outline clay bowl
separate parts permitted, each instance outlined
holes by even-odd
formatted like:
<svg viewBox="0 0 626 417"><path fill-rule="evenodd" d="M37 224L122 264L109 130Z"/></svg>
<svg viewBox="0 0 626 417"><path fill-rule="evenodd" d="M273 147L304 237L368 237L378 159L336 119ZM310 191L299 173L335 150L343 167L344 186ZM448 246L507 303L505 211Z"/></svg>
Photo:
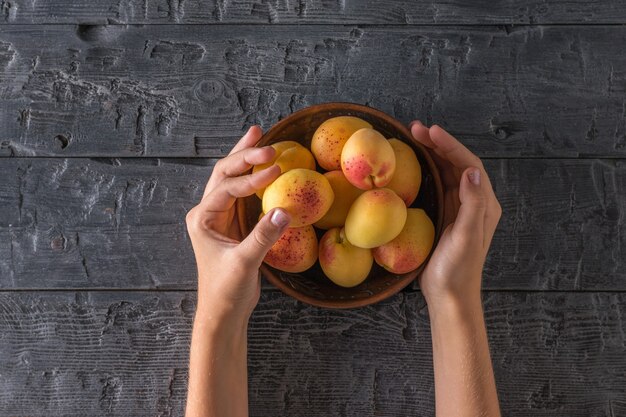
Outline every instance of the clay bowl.
<svg viewBox="0 0 626 417"><path fill-rule="evenodd" d="M346 115L359 117L367 121L387 138L395 137L410 145L414 149L422 167L422 183L418 197L411 207L423 208L435 224L435 246L440 236L443 218L443 191L439 172L427 149L415 140L406 126L383 112L358 104L337 102L316 105L297 111L280 121L264 134L258 145L263 146L284 140L298 141L309 149L313 133L322 122L331 117ZM285 293L301 301L312 305L329 308L351 308L360 307L376 303L395 294L412 282L422 270L425 263L417 270L401 275L390 273L375 263L367 279L361 284L352 288L345 288L338 286L325 277L318 262L311 269L299 274L283 272L263 263L260 269L268 281ZM256 223L261 212L261 200L255 195L237 200L237 213L242 236L247 236ZM319 239L324 231L318 231Z"/></svg>

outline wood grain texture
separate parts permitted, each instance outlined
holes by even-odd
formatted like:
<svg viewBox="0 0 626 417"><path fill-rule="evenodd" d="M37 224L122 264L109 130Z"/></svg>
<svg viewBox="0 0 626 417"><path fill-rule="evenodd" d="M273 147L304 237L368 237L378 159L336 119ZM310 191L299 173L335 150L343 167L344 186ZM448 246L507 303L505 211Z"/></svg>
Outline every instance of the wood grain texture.
<svg viewBox="0 0 626 417"><path fill-rule="evenodd" d="M371 105L407 122L416 117L428 123L438 123L453 131L481 156L500 157L535 156L575 157L580 156L626 156L626 57L621 46L626 43L626 26L486 27L431 27L425 28L333 26L270 26L248 25L216 26L5 25L0 27L0 121L4 129L0 141L0 156L222 156L246 127L257 122L266 129L286 114L311 104L332 101L349 101Z"/></svg>
<svg viewBox="0 0 626 417"><path fill-rule="evenodd" d="M191 159L187 160L143 158L95 159L20 158L2 160L0 167L0 205L4 208L0 213L0 287L8 289L51 288L195 288L195 265L184 223L185 213L199 201L214 162L210 159ZM626 226L624 221L626 209L626 163L621 160L597 160L507 159L484 161L504 211L485 269L485 287L490 289L567 290L626 290Z"/></svg>
<svg viewBox="0 0 626 417"><path fill-rule="evenodd" d="M91 415L132 416L182 415L186 393L188 349L195 301L194 293L33 292L0 294L0 414L15 416L68 416ZM249 327L249 379L251 416L314 416L425 416L432 415L434 406L431 345L428 316L422 297L417 293L402 294L380 304L358 310L334 311L305 306L277 292L264 292ZM583 293L486 293L485 313L503 415L525 417L554 415L611 417L621 415L626 406L626 324L626 295Z"/></svg>
<svg viewBox="0 0 626 417"><path fill-rule="evenodd" d="M5 288L17 287L44 288L116 287L129 288L195 287L195 265L184 221L186 212L199 201L215 160L199 159L182 160L170 159L105 159L34 159L4 160L0 166L1 176L7 180L0 186L0 204L7 209L0 211L0 258L0 285Z"/></svg>
<svg viewBox="0 0 626 417"><path fill-rule="evenodd" d="M398 0L308 0L286 1L244 0L122 0L90 0L78 2L67 0L13 0L4 2L0 13L4 24L21 23L147 23L249 23L270 24L293 23L301 24L338 23L404 24L408 25L427 24L545 23L624 23L626 19L626 7L619 1L586 2L581 0L560 1L556 0L527 0L521 1L505 0L461 2L441 2Z"/></svg>
<svg viewBox="0 0 626 417"><path fill-rule="evenodd" d="M498 227L485 268L489 286L498 288L579 289L625 289L622 283L626 283L626 269L623 264L626 259L626 193L626 162L621 160L492 160L485 163L492 179L495 191L505 213Z"/></svg>

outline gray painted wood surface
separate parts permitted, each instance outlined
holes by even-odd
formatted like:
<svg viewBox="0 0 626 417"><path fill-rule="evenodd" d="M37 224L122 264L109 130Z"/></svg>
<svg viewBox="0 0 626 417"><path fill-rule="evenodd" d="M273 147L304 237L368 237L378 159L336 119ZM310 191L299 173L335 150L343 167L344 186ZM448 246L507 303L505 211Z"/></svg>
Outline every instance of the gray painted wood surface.
<svg viewBox="0 0 626 417"><path fill-rule="evenodd" d="M200 198L214 161L209 159L93 159L21 158L4 160L0 165L0 175L6 179L0 188L0 203L8 208L0 213L0 287L7 289L48 288L195 288L195 266L184 223L185 214ZM626 290L626 226L624 222L626 203L626 165L620 160L501 159L485 161L504 212L485 270L485 289L566 290Z"/></svg>
<svg viewBox="0 0 626 417"><path fill-rule="evenodd" d="M290 112L318 102L347 101L369 104L408 122L416 117L445 126L470 144L479 155L492 157L541 156L570 157L587 156L622 157L626 155L626 59L626 27L620 26L429 27L425 28L333 26L271 26L247 25L223 26L173 25L161 26L0 25L0 124L0 155L119 156L222 156L246 127L256 122L267 128Z"/></svg>
<svg viewBox="0 0 626 417"><path fill-rule="evenodd" d="M626 3L619 1L552 0L445 2L394 0L83 0L12 0L0 2L0 401L0 416L182 415L186 393L188 348L195 301L195 271L183 214L196 203L216 159L226 154L247 126L259 122L266 129L291 112L311 104L339 100L369 104L407 122L414 118L444 125L485 160L504 213L485 267L485 310L503 416L626 416L625 266L626 168ZM267 286L251 321L249 350L251 416L431 416L434 405L431 349L427 310L415 286L377 305L351 311L330 311L304 305Z"/></svg>
<svg viewBox="0 0 626 417"><path fill-rule="evenodd" d="M187 292L32 292L0 294L0 370L0 409L3 415L28 416L68 416L91 415L133 416L182 415L186 390L188 349L195 295ZM434 412L431 344L427 311L420 293L403 293L375 306L347 311L334 311L305 306L276 291L264 293L249 327L250 410L252 416L430 416ZM626 358L624 354L626 303L625 294L555 293L485 293L486 321L504 416L621 416L626 409Z"/></svg>
<svg viewBox="0 0 626 417"><path fill-rule="evenodd" d="M534 0L473 0L469 2L443 2L399 0L217 0L88 0L77 2L70 0L13 0L4 2L0 11L5 24L24 23L154 23L165 24L188 23L247 23L270 24L292 23L305 24L327 23L390 24L473 24L496 23L624 23L626 19L626 7L621 1L547 0L538 1Z"/></svg>

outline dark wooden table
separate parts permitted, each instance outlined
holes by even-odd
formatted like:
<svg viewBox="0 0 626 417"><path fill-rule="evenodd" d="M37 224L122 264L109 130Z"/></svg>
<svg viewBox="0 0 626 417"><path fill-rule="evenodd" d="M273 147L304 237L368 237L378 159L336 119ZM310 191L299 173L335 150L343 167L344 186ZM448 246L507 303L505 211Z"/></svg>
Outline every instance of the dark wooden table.
<svg viewBox="0 0 626 417"><path fill-rule="evenodd" d="M0 416L158 416L182 415L185 403L189 338L195 303L195 270L184 222L185 212L197 202L215 161L225 154L249 124L260 123L265 129L294 110L322 101L354 101L381 109L406 122L416 118L448 128L484 159L504 211L485 270L484 302L497 383L504 416L626 416L626 4L619 0L429 2L422 0L210 0L10 0L0 5L0 308ZM267 286L250 325L249 355L251 416L433 416L434 397L428 313L416 287L375 306L347 311L330 311L304 305Z"/></svg>

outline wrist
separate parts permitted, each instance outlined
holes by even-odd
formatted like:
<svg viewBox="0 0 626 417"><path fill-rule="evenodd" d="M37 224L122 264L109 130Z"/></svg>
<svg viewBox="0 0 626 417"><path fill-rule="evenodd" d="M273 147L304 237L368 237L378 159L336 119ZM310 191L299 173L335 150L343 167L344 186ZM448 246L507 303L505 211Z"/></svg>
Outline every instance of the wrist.
<svg viewBox="0 0 626 417"><path fill-rule="evenodd" d="M240 324L247 325L251 314L249 310L244 308L240 305L226 300L217 300L213 299L209 300L199 294L195 314L196 318L206 321L213 320L223 322L229 322L233 324Z"/></svg>
<svg viewBox="0 0 626 417"><path fill-rule="evenodd" d="M442 320L451 321L467 321L479 317L482 321L483 317L482 300L481 300L480 292L476 295L461 296L456 294L448 294L440 296L435 299L427 299L427 305L431 321Z"/></svg>
<svg viewBox="0 0 626 417"><path fill-rule="evenodd" d="M203 334L210 334L221 338L231 336L238 336L246 333L249 319L249 315L243 314L235 309L218 306L205 307L199 302L195 313L194 322L194 329L201 328Z"/></svg>
<svg viewBox="0 0 626 417"><path fill-rule="evenodd" d="M461 276L452 276L447 279L442 279L442 277L422 277L420 283L422 293L427 303L430 314L441 311L445 311L450 312L464 310L473 310L477 308L482 308L481 289L482 274L478 273L468 273Z"/></svg>
<svg viewBox="0 0 626 417"><path fill-rule="evenodd" d="M212 317L208 317L202 314L196 314L193 325L192 342L211 353L211 357L222 360L229 361L229 358L235 358L247 351L247 323L235 322L228 320L223 320Z"/></svg>

